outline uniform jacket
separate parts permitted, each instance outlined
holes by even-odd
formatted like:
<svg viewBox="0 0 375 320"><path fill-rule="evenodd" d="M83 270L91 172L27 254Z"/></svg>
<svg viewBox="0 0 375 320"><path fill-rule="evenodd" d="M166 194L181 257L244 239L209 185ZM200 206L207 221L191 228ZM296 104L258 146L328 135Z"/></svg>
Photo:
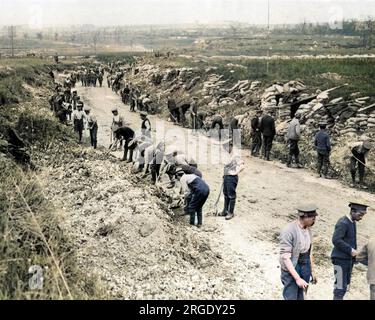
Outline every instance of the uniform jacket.
<svg viewBox="0 0 375 320"><path fill-rule="evenodd" d="M264 136L272 137L276 135L275 122L275 120L269 115L265 115L261 120L260 129Z"/></svg>
<svg viewBox="0 0 375 320"><path fill-rule="evenodd" d="M337 224L336 224L332 240L334 247L330 258L337 259L345 259L349 260L353 259L351 254L353 249L357 250L356 231L356 222L351 222L348 217L344 216L338 220Z"/></svg>
<svg viewBox="0 0 375 320"><path fill-rule="evenodd" d="M315 137L315 142L316 150L319 152L326 153L330 153L331 149L331 145L330 138L327 132L323 130L319 130L321 131L318 131Z"/></svg>

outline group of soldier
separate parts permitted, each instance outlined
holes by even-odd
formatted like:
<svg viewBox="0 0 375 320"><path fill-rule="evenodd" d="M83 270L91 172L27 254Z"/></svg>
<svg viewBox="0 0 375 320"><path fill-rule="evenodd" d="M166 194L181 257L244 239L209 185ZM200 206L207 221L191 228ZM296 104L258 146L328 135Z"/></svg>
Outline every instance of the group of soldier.
<svg viewBox="0 0 375 320"><path fill-rule="evenodd" d="M94 67L93 68L89 68L84 70L82 70L76 74L73 73L77 79L77 80L81 81L82 86L87 87L96 87L98 84L101 88L103 84L104 74L105 71L104 68Z"/></svg>
<svg viewBox="0 0 375 320"><path fill-rule="evenodd" d="M276 111L269 109L265 109L265 115L259 108L255 115L251 121L251 136L252 140L251 149L251 155L258 156L262 147L262 157L267 160L270 160L270 155L273 141L276 135L275 122L274 116ZM358 186L364 189L368 189L365 183L366 161L366 157L372 148L372 143L368 140L350 144L348 152L350 159L350 172L352 180L350 186L354 188L357 184L357 173L359 178ZM327 127L327 123L321 122L314 138L313 147L316 151L317 166L318 177L328 179L332 178L328 170L331 168L330 159L330 154L332 149L331 144L331 139ZM301 124L301 120L302 114L297 110L289 123L285 137L285 141L288 147L287 162L287 167L293 167L294 163L296 168L304 168L300 161L300 154L299 143L302 137Z"/></svg>
<svg viewBox="0 0 375 320"><path fill-rule="evenodd" d="M148 117L148 109L143 107L151 103L150 95L140 95L139 90L130 84L124 86L120 92L123 103L129 104L131 112L139 111L141 120L139 130L130 127L125 121L125 117L120 114L119 108L112 108L111 140L110 149L117 145L124 150L122 160L132 164L135 168L134 173L141 174L142 180L151 175L152 184L156 184L164 173L168 177L168 188L174 188L177 180L185 201L184 213L190 217L190 225L200 227L203 223L202 209L210 193L210 189L198 167L197 162L173 144L167 145L164 140L153 144L151 123ZM284 228L280 235L280 252L281 280L284 287L282 296L288 300L304 299L310 283L314 284L317 280L313 262L312 239L311 228L314 224L317 216L317 206L308 204L297 207L298 218ZM375 243L373 237L362 250L357 249L356 230L356 223L361 220L366 213L367 205L354 201L349 204L350 212L337 222L332 239L334 247L331 258L335 273L334 299L339 300L344 298L350 283L354 264L358 262L368 265L368 279L370 286L371 299L375 299L375 282L373 270L375 269ZM219 132L218 137L222 142L222 146L228 153L228 158L224 166L223 182L224 204L223 211L218 214L228 220L233 218L240 172L244 169L244 164L239 155L233 151L233 131L241 128L239 117L231 117L228 124L229 134L224 140L219 133L225 127L222 115L202 113L198 111L198 99L194 97L190 102L184 102L175 108L176 103L171 99L167 102L171 121L184 126L189 126L193 129L207 128L213 132ZM252 142L250 150L252 156L260 156L269 162L273 141L276 135L275 120L275 112L272 108L259 109L251 120L251 134ZM67 88L58 87L56 94L57 99L53 105L55 112L65 103L73 105L71 119L81 142L84 123L90 132L92 146L96 148L97 123L89 108L85 108L74 90L70 95ZM329 160L331 149L331 142L326 123L320 123L314 141L314 145L317 155L317 166L319 177L328 178ZM294 161L297 168L302 168L299 157L299 143L302 134L300 126L301 114L297 111L290 122L285 137L288 147L288 157L287 166L292 167ZM365 187L364 182L366 156L373 146L367 140L350 147L350 170L354 185L358 170L360 186ZM185 116L185 113L190 113L190 126Z"/></svg>
<svg viewBox="0 0 375 320"><path fill-rule="evenodd" d="M313 239L311 229L315 222L318 215L316 206L312 204L306 204L297 207L298 218L294 221L288 224L282 231L280 235L280 253L281 279L283 286L283 296L285 300L304 300L308 290L310 283L317 284L317 279L313 256ZM333 248L331 255L331 260L333 267L335 280L334 284L333 297L334 300L343 300L346 293L348 292L352 277L353 267L356 263L361 263L368 266L367 278L370 289L370 299L375 301L375 237L372 236L365 246L359 250L357 244L357 222L361 221L366 214L368 206L353 199L349 204L350 210L347 215L343 216L337 221L332 238Z"/></svg>

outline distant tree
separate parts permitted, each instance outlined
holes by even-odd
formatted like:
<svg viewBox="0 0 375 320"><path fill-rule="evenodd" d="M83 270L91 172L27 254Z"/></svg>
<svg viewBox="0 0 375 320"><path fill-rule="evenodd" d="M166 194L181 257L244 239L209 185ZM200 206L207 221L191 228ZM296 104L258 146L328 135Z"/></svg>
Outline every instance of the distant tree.
<svg viewBox="0 0 375 320"><path fill-rule="evenodd" d="M55 33L54 36L54 40L57 41L58 41L59 34L57 33Z"/></svg>
<svg viewBox="0 0 375 320"><path fill-rule="evenodd" d="M368 49L372 48L375 27L375 22L372 18L368 18L368 20L364 21L357 21L356 26L356 30L359 31L361 39L362 45L364 48L368 48Z"/></svg>
<svg viewBox="0 0 375 320"><path fill-rule="evenodd" d="M43 33L42 32L38 32L36 35L37 39L39 40L43 40Z"/></svg>
<svg viewBox="0 0 375 320"><path fill-rule="evenodd" d="M95 31L97 32L94 32L93 37L93 41L95 54L96 56L97 50L97 44L99 40L100 36L100 31Z"/></svg>

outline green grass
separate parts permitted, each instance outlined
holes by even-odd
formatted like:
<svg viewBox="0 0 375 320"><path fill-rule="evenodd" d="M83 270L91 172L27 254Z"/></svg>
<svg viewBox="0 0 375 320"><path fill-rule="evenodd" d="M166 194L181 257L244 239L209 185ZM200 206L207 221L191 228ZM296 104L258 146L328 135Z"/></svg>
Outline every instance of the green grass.
<svg viewBox="0 0 375 320"><path fill-rule="evenodd" d="M28 154L56 156L59 151L56 146L63 144L66 149L74 145L72 134L51 115L47 111L49 107L48 102L49 95L34 102L30 93L24 87L25 83L36 88L42 85L48 90L51 83L51 79L48 74L48 63L34 59L0 60L0 71L2 75L0 82L0 92L5 98L0 106L0 236L0 299L85 299L106 298L105 293L97 280L78 268L75 250L72 241L62 227L61 213L47 198L37 173L21 166L6 152L6 128L11 127L24 139ZM42 290L32 290L29 285L29 268L34 265L43 267L44 284Z"/></svg>
<svg viewBox="0 0 375 320"><path fill-rule="evenodd" d="M266 86L276 82L286 82L290 80L301 80L312 90L319 88L323 90L331 87L348 83L349 86L336 92L338 94L348 94L358 91L365 95L375 95L375 89L373 85L373 79L375 79L375 59L368 58L352 59L290 59L286 60L282 59L274 59L269 62L269 71L267 74L267 61L258 59L216 59L174 57L168 60L154 62L165 66L180 67L195 67L203 71L209 67L217 67L216 73L222 75L232 83L241 80L248 79L252 81L258 80L263 82ZM336 73L343 78L340 80L325 79L320 76L325 73ZM228 63L239 64L245 68L241 68L227 66Z"/></svg>

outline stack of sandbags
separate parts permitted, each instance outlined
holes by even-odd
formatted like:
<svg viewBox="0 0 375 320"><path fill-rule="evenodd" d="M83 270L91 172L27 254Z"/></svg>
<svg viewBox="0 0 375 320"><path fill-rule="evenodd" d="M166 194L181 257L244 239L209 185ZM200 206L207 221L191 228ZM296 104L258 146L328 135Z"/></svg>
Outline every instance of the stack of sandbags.
<svg viewBox="0 0 375 320"><path fill-rule="evenodd" d="M368 118L368 122L367 127L368 127L368 131L373 132L375 132L375 111L371 112Z"/></svg>
<svg viewBox="0 0 375 320"><path fill-rule="evenodd" d="M206 97L213 96L218 96L216 95L224 91L223 86L225 85L226 81L220 80L224 77L216 74L213 74L209 76L208 80L203 83L202 95Z"/></svg>

